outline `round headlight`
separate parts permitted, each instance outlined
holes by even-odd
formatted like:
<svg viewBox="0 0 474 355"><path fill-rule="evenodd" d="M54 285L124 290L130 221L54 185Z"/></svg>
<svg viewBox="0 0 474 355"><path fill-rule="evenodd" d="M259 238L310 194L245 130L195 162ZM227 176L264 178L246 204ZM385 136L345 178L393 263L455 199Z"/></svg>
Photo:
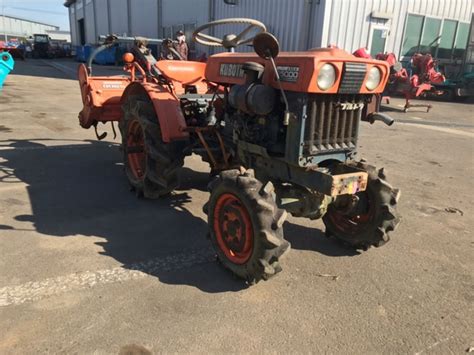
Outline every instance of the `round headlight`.
<svg viewBox="0 0 474 355"><path fill-rule="evenodd" d="M367 89L371 91L378 87L380 83L381 79L381 73L379 69L377 67L373 66L369 71L367 79L365 85Z"/></svg>
<svg viewBox="0 0 474 355"><path fill-rule="evenodd" d="M317 79L317 84L320 90L326 90L330 88L334 85L336 78L336 70L334 66L330 64L325 64L320 68Z"/></svg>

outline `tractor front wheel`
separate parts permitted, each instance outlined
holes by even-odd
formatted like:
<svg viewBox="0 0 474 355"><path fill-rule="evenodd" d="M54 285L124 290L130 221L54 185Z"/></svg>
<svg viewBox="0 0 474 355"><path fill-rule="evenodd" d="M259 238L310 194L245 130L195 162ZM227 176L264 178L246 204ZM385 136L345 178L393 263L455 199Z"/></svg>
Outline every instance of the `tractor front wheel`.
<svg viewBox="0 0 474 355"><path fill-rule="evenodd" d="M253 284L263 279L266 280L281 271L279 259L290 248L290 244L283 238L283 230L282 226L286 218L286 211L279 209L275 202L273 185L270 181L264 185L254 177L252 169L243 173L238 170L228 170L220 173L210 184L211 193L210 200L207 205L208 221L210 232L210 238L218 257L222 264L240 278L246 280L249 284Z"/></svg>
<svg viewBox="0 0 474 355"><path fill-rule="evenodd" d="M368 180L367 189L352 196L345 196L345 203L333 203L328 206L327 212L323 217L323 221L326 227L326 235L333 237L351 247L365 250L372 246L380 247L390 240L389 232L393 231L397 226L400 220L396 209L398 200L400 195L400 191L394 188L386 181L383 169L378 170L374 167L361 162L352 162L353 166L368 172Z"/></svg>
<svg viewBox="0 0 474 355"><path fill-rule="evenodd" d="M178 142L163 143L159 122L151 101L141 96L129 96L123 106L124 114L119 126L122 136L122 146L124 158L124 169L130 185L137 195L152 199L158 198L169 193L178 186L178 170L183 164L182 150Z"/></svg>

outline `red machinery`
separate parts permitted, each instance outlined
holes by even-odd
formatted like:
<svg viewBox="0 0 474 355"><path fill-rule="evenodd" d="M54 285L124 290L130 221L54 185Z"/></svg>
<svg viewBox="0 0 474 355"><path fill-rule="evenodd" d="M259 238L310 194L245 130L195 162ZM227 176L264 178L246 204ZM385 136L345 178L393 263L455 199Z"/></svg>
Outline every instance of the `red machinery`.
<svg viewBox="0 0 474 355"><path fill-rule="evenodd" d="M353 161L357 149L360 123L379 121L392 125L394 120L376 110L376 95L381 95L389 76L389 65L384 61L358 58L338 48L322 48L301 52L279 52L278 40L267 32L264 23L249 19L222 19L200 26L193 34L195 41L203 45L226 48L227 52L211 55L206 63L181 60L155 60L143 39L128 39L134 42L132 52L124 55L126 76L94 77L90 66L94 56L101 50L127 39L111 37L90 56L88 68L82 64L78 70L84 108L80 114L80 125L85 128L94 127L100 122L118 121L122 139L124 170L131 187L137 194L149 198L158 198L171 193L179 184L179 171L187 155L198 154L211 165L210 197L203 209L208 216L209 238L221 263L236 275L252 283L268 279L281 271L280 259L291 246L283 237L283 224L288 212L294 216L315 219L322 218L327 235L358 249L383 246L400 221L396 207L401 192L386 181L386 172L362 161ZM206 29L223 25L247 25L238 35L229 34L220 39L205 33ZM235 47L251 43L255 53L235 52ZM171 41L154 40L163 45Z"/></svg>
<svg viewBox="0 0 474 355"><path fill-rule="evenodd" d="M390 95L396 93L402 94L406 100L404 111L405 113L411 107L426 107L428 113L432 106L429 104L411 104L410 100L430 93L435 95L439 93L432 84L437 84L445 82L445 76L435 70L435 61L430 54L415 53L411 59L411 65L414 73L410 76L407 70L398 62L394 53L380 53L376 55L376 59L386 61L390 67L390 75L385 92L384 98L389 102ZM360 48L353 53L355 56L369 59L371 57L364 48Z"/></svg>

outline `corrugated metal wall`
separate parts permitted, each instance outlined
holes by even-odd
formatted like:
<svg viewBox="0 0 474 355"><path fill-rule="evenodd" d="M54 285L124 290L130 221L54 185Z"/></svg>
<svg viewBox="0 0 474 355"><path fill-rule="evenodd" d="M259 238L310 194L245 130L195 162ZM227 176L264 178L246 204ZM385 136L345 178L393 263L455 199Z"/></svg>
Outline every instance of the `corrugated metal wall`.
<svg viewBox="0 0 474 355"><path fill-rule="evenodd" d="M74 5L72 5L69 9L69 19L70 25L71 39L71 43L75 45L77 45L79 41L78 40L76 24L75 9Z"/></svg>
<svg viewBox="0 0 474 355"><path fill-rule="evenodd" d="M235 17L246 17L256 19L264 23L267 27L268 31L272 32L279 39L282 50L290 51L306 49L309 43L310 35L308 28L311 17L317 15L317 9L320 6L317 1L301 0L239 0L236 6L229 5L222 1L218 0L214 2L214 15L215 19ZM221 37L227 33L237 32L243 28L231 27L225 29L221 27L217 29L214 33L217 37Z"/></svg>
<svg viewBox="0 0 474 355"><path fill-rule="evenodd" d="M131 35L136 35L143 36L151 38L157 38L159 35L159 21L157 20L159 15L158 8L158 1L154 0L132 0L130 3L131 7L130 22L131 27L130 32ZM160 30L161 33L161 27Z"/></svg>
<svg viewBox="0 0 474 355"><path fill-rule="evenodd" d="M179 24L198 24L200 25L209 21L209 0L162 0L162 23L163 27L173 26Z"/></svg>
<svg viewBox="0 0 474 355"><path fill-rule="evenodd" d="M159 37L163 35L162 29L178 25L193 24L200 25L214 19L234 17L247 17L259 20L266 24L270 32L274 33L280 41L282 50L299 50L335 44L342 48L352 51L358 48L368 46L371 29L376 25L386 26L389 30L386 40L386 50L400 54L407 14L412 13L441 18L453 19L459 21L469 22L472 13L474 0L239 0L235 6L226 4L223 0L78 0L70 8L71 28L73 43L78 45L77 20L85 17L86 37L87 42L94 43L98 35L112 32L119 34ZM214 30L214 35L220 37L227 33L238 32L239 28L221 28ZM374 10L389 15L390 20L375 19L370 16ZM252 50L244 47L238 50Z"/></svg>
<svg viewBox="0 0 474 355"><path fill-rule="evenodd" d="M86 43L94 43L97 39L95 17L95 12L94 5L92 0L85 0L84 9L84 18L88 19L87 25L85 27L85 35Z"/></svg>
<svg viewBox="0 0 474 355"><path fill-rule="evenodd" d="M96 37L100 36L101 35L105 35L110 33L109 26L108 5L108 1L106 0L94 0L95 5L96 17ZM89 18L87 18L87 22L89 23Z"/></svg>
<svg viewBox="0 0 474 355"><path fill-rule="evenodd" d="M466 22L470 22L471 16L474 9L472 0L359 0L355 1L345 0L325 0L325 10L324 25L321 31L321 41L319 45L326 46L330 44L334 44L349 51L353 51L361 47L369 46L369 39L371 26L378 25L385 25L389 30L386 42L386 50L400 55L407 14L411 13ZM370 14L374 11L379 11L392 16L389 20L373 19Z"/></svg>
<svg viewBox="0 0 474 355"><path fill-rule="evenodd" d="M86 43L95 43L98 36L110 33L132 36L144 36L152 38L162 37L163 33L162 28L172 26L187 24L202 24L209 21L209 0L78 0L69 7L70 25L73 44L78 45L80 41L78 34L78 20L84 18Z"/></svg>
<svg viewBox="0 0 474 355"><path fill-rule="evenodd" d="M111 29L113 33L120 35L130 35L129 30L129 14L127 0L113 0L110 4L109 9L110 13L110 17Z"/></svg>

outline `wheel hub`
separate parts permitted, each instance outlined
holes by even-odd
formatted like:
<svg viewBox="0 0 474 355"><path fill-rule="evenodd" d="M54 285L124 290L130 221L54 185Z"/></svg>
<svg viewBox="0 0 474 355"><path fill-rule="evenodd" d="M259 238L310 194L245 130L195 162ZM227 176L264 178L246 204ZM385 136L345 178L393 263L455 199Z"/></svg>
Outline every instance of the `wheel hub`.
<svg viewBox="0 0 474 355"><path fill-rule="evenodd" d="M373 204L367 191L351 196L350 200L345 201L340 205L331 206L328 210L327 215L334 223L346 233L350 235L356 234L370 223L373 218L374 212Z"/></svg>
<svg viewBox="0 0 474 355"><path fill-rule="evenodd" d="M253 250L253 231L250 216L247 210L240 200L233 194L228 193L220 196L217 201L214 211L214 228L219 246L229 260L237 264L244 264L250 257Z"/></svg>

